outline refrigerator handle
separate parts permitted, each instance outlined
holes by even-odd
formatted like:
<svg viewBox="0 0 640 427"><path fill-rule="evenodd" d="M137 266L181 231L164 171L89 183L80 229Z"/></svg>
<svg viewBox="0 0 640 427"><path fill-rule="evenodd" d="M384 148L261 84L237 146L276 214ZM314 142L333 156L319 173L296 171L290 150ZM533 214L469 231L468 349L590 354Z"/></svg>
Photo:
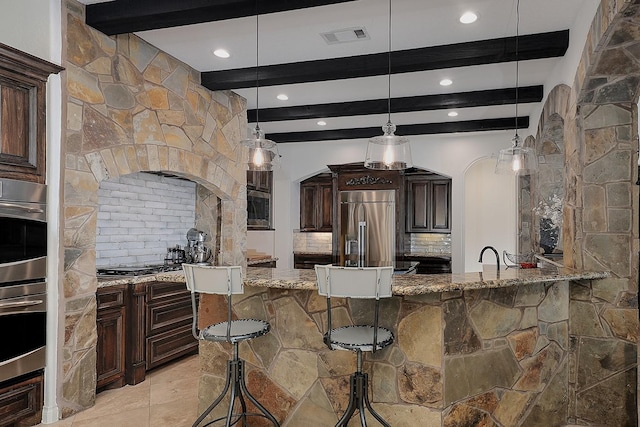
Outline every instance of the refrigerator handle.
<svg viewBox="0 0 640 427"><path fill-rule="evenodd" d="M365 259L366 237L366 221L360 221L358 229L358 267L365 267Z"/></svg>

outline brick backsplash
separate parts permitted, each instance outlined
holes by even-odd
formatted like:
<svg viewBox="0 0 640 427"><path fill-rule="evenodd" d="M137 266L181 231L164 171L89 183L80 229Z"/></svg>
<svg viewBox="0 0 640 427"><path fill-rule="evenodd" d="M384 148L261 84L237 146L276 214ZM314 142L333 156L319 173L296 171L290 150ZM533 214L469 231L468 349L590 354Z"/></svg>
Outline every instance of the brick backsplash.
<svg viewBox="0 0 640 427"><path fill-rule="evenodd" d="M196 184L190 181L144 173L135 173L112 180L101 181L98 193L99 203L96 244L96 263L97 267L108 266L162 263L168 247L173 247L178 243L182 248L186 243L186 233L195 223L195 208Z"/></svg>

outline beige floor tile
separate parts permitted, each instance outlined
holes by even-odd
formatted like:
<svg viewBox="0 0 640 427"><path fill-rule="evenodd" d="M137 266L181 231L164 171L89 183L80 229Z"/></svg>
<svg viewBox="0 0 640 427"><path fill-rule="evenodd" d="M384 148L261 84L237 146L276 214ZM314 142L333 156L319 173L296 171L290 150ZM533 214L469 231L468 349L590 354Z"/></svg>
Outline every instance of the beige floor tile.
<svg viewBox="0 0 640 427"><path fill-rule="evenodd" d="M75 415L74 427L76 422L91 418L109 416L114 413L114 409L118 412L125 412L142 408L148 408L150 403L150 386L144 382L134 386L127 386L117 389L104 391L98 394L96 398L96 404L92 407Z"/></svg>
<svg viewBox="0 0 640 427"><path fill-rule="evenodd" d="M186 398L167 403L150 406L150 425L156 427L186 427L191 426L198 416L197 411L198 402L196 397L190 399Z"/></svg>
<svg viewBox="0 0 640 427"><path fill-rule="evenodd" d="M178 361L150 372L142 383L132 386L127 386L117 389L104 391L98 394L94 406L73 416L49 425L39 425L39 427L172 427L191 426L198 415L197 411L198 401L197 395L200 370L198 356L196 355Z"/></svg>
<svg viewBox="0 0 640 427"><path fill-rule="evenodd" d="M75 419L71 427L136 427L149 426L149 406L125 411L117 411L107 415L79 420Z"/></svg>

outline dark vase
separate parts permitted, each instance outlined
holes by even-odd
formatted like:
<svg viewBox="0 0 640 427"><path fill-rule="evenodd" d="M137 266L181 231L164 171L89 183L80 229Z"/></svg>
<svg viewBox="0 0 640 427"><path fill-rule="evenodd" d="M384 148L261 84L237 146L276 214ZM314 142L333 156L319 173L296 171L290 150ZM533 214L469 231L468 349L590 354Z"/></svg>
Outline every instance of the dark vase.
<svg viewBox="0 0 640 427"><path fill-rule="evenodd" d="M540 241L539 245L543 250L545 254L549 254L553 252L557 245L559 232L558 227L553 224L550 219L544 218L540 218Z"/></svg>

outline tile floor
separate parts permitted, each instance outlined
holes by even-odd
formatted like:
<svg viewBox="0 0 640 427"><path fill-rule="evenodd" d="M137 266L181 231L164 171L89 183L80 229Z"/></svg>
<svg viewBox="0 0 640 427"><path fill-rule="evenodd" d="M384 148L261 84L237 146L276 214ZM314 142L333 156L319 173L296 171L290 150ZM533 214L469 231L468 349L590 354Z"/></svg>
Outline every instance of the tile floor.
<svg viewBox="0 0 640 427"><path fill-rule="evenodd" d="M174 427L191 426L197 417L197 393L199 370L199 363L198 356L194 355L150 372L142 383L113 390L103 391L97 395L95 406L56 423L45 425L41 424L36 427L146 427L150 426L159 427Z"/></svg>

